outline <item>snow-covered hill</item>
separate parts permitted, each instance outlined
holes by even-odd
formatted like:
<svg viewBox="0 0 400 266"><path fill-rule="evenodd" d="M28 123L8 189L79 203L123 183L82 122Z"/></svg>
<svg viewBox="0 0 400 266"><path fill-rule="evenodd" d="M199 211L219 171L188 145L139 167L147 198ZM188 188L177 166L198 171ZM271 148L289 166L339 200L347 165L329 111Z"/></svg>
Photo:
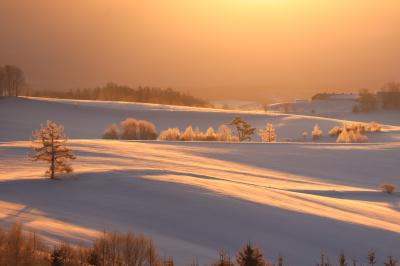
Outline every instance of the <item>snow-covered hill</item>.
<svg viewBox="0 0 400 266"><path fill-rule="evenodd" d="M303 141L302 133L306 131L310 133L314 125L318 124L326 134L333 126L340 125L345 121L332 118L300 115L290 115L271 113L266 113L262 111L235 111L205 108L188 107L153 104L130 103L95 101L64 100L32 98L5 98L0 101L0 124L6 126L6 130L0 130L0 140L26 140L30 137L32 130L37 128L40 124L50 120L64 125L70 138L85 138L96 139L101 138L103 132L108 125L115 123L117 124L129 117L148 120L156 125L158 131L164 130L170 127L176 127L182 130L191 125L205 131L209 126L213 126L215 130L222 124L230 122L237 114L241 116L253 126L259 129L263 128L266 123L272 123L276 128L278 138L282 141ZM388 126L386 133L369 135L370 142L377 142L398 141L400 136L400 127L394 127ZM321 142L334 142L335 138L324 137ZM258 136L254 135L255 140L259 140Z"/></svg>
<svg viewBox="0 0 400 266"><path fill-rule="evenodd" d="M354 100L315 100L313 101L302 101L287 103L277 103L269 106L271 111L280 111L284 110L284 104L289 104L289 113L295 114L319 117L326 117L345 120L360 121L364 122L377 121L384 124L388 124L400 126L400 111L391 110L391 111L380 110L367 113L353 113L352 110L353 106L358 103Z"/></svg>
<svg viewBox="0 0 400 266"><path fill-rule="evenodd" d="M328 136L319 143L306 142L265 144L257 143L176 142L142 141L109 141L97 139L108 124L118 122L127 117L151 120L160 129L175 126L184 127L189 124L204 128L229 121L237 112L206 109L139 104L27 99L0 99L0 181L0 216L4 223L19 219L30 229L37 231L49 239L66 239L78 241L87 241L103 230L132 230L152 236L161 255L173 255L180 266L197 259L202 264L218 259L218 249L224 249L233 256L236 250L249 240L262 248L268 258L275 259L279 254L283 255L288 265L314 265L322 249L335 261L342 250L350 257L362 262L369 250L376 250L380 260L389 254L399 256L400 242L400 194L387 195L379 191L378 186L383 183L390 183L400 187L398 164L400 160L400 143L398 127L386 127L389 132L377 134L376 140L381 143L351 144L321 143L332 141ZM78 157L75 163L75 174L57 182L43 178L45 165L30 162L26 157L29 147L29 133L48 118L65 125L67 134L71 137L70 144ZM281 136L294 137L318 123L325 129L342 122L331 118L243 112L241 116L259 128L267 121L275 123Z"/></svg>

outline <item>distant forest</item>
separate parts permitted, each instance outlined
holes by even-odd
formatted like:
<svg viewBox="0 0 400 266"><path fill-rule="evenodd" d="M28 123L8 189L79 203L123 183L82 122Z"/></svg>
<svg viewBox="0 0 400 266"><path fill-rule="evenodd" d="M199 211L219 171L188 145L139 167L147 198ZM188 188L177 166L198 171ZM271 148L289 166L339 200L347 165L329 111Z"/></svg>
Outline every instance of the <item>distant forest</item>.
<svg viewBox="0 0 400 266"><path fill-rule="evenodd" d="M77 89L65 91L43 90L31 92L29 96L40 97L60 98L65 99L95 100L118 101L165 104L184 106L207 107L212 107L212 105L207 101L203 99L195 97L187 93L183 93L169 88L166 89L150 87L144 87L132 88L128 86L120 85L113 83L107 83L106 85L94 88Z"/></svg>
<svg viewBox="0 0 400 266"><path fill-rule="evenodd" d="M400 82L389 82L381 88L381 90L374 93L369 92L367 89L362 89L358 94L357 104L353 106L353 112L368 112L377 110L381 109L386 110L400 110ZM312 96L312 100L327 100L331 99L331 97L339 95L339 97L342 94L335 93L318 93Z"/></svg>

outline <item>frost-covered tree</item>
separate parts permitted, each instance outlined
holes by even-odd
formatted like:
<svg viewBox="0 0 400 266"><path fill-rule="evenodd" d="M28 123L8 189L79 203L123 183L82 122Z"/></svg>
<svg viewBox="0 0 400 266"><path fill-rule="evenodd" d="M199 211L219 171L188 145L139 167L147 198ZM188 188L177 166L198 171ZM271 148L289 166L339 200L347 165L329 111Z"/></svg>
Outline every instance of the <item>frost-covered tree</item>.
<svg viewBox="0 0 400 266"><path fill-rule="evenodd" d="M262 253L257 247L253 247L250 243L248 243L238 252L236 256L236 260L239 266L263 266L267 265L263 257Z"/></svg>
<svg viewBox="0 0 400 266"><path fill-rule="evenodd" d="M323 134L323 133L318 124L316 124L313 129L311 134L313 139L313 140L317 140L321 138Z"/></svg>
<svg viewBox="0 0 400 266"><path fill-rule="evenodd" d="M329 132L329 134L331 137L335 137L339 136L342 131L342 128L338 126L333 127Z"/></svg>
<svg viewBox="0 0 400 266"><path fill-rule="evenodd" d="M381 132L382 130L382 125L378 124L380 123L373 122L368 123L365 127L365 131L374 133L377 132Z"/></svg>
<svg viewBox="0 0 400 266"><path fill-rule="evenodd" d="M151 122L143 120L137 120L133 118L128 118L121 122L121 139L132 140L152 140L157 138L157 135L155 126Z"/></svg>
<svg viewBox="0 0 400 266"><path fill-rule="evenodd" d="M41 125L40 129L33 132L32 148L35 153L30 155L30 157L33 161L44 161L49 163L50 165L49 169L45 172L50 176L51 179L55 179L55 173L69 173L74 171L68 161L76 159L76 156L73 154L71 149L66 146L67 138L64 132L64 127L55 123L51 121L47 121L46 126Z"/></svg>
<svg viewBox="0 0 400 266"><path fill-rule="evenodd" d="M232 132L230 128L227 125L223 124L218 128L217 137L217 141L222 141L235 142L239 141L237 137L236 136L232 136Z"/></svg>
<svg viewBox="0 0 400 266"><path fill-rule="evenodd" d="M161 132L160 133L158 139L158 140L169 141L176 141L180 140L180 136L181 134L179 129L177 128L168 128L168 129Z"/></svg>
<svg viewBox="0 0 400 266"><path fill-rule="evenodd" d="M253 135L256 129L257 128L252 128L250 124L245 121L239 116L235 117L231 122L230 120L229 125L235 126L238 135L239 141L249 140L250 142L251 138L251 135Z"/></svg>
<svg viewBox="0 0 400 266"><path fill-rule="evenodd" d="M202 132L197 126L194 131L194 140L198 141L202 141L206 140L206 136L204 132Z"/></svg>
<svg viewBox="0 0 400 266"><path fill-rule="evenodd" d="M213 127L209 127L206 132L205 135L205 140L210 141L215 141L217 140L217 136L215 132L214 131Z"/></svg>
<svg viewBox="0 0 400 266"><path fill-rule="evenodd" d="M194 139L194 131L192 127L193 126L188 126L182 134L180 135L180 139L184 141L193 141Z"/></svg>
<svg viewBox="0 0 400 266"><path fill-rule="evenodd" d="M273 126L273 125L268 123L263 129L258 132L260 133L258 133L261 138L262 141L265 142L275 142L277 138L276 132L274 127Z"/></svg>
<svg viewBox="0 0 400 266"><path fill-rule="evenodd" d="M117 125L113 124L109 126L104 132L102 137L104 138L102 139L116 139L120 138L118 136L118 129Z"/></svg>
<svg viewBox="0 0 400 266"><path fill-rule="evenodd" d="M343 128L341 132L336 141L338 143L363 143L368 142L368 137L362 134L359 129L351 130L350 131L347 127L343 127Z"/></svg>
<svg viewBox="0 0 400 266"><path fill-rule="evenodd" d="M138 139L143 140L153 140L157 138L156 128L154 124L148 121L144 120L139 120L138 123Z"/></svg>

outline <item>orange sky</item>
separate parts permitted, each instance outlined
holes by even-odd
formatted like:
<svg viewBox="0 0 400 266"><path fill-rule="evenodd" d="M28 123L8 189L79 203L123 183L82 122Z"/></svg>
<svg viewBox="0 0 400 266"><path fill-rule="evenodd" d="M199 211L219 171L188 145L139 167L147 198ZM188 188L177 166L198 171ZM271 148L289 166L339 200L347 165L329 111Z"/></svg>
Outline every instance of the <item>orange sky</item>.
<svg viewBox="0 0 400 266"><path fill-rule="evenodd" d="M316 0L117 0L0 0L0 64L16 64L23 68L32 86L38 88L70 88L100 85L108 81L135 86L146 85L177 88L208 98L233 98L265 100L283 97L303 97L317 91L354 90L364 87L372 89L381 87L385 82L400 79L400 0L334 0L330 1Z"/></svg>

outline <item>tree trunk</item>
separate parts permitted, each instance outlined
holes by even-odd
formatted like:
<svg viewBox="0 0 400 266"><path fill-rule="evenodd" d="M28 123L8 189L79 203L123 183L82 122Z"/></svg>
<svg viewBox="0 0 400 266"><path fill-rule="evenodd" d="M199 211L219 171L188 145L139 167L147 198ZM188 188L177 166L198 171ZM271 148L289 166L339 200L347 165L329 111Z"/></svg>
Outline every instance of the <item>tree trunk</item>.
<svg viewBox="0 0 400 266"><path fill-rule="evenodd" d="M52 155L51 160L51 179L54 179L55 177L55 173L54 175L55 169L55 159L54 142L54 132L52 132L51 135L51 157Z"/></svg>

